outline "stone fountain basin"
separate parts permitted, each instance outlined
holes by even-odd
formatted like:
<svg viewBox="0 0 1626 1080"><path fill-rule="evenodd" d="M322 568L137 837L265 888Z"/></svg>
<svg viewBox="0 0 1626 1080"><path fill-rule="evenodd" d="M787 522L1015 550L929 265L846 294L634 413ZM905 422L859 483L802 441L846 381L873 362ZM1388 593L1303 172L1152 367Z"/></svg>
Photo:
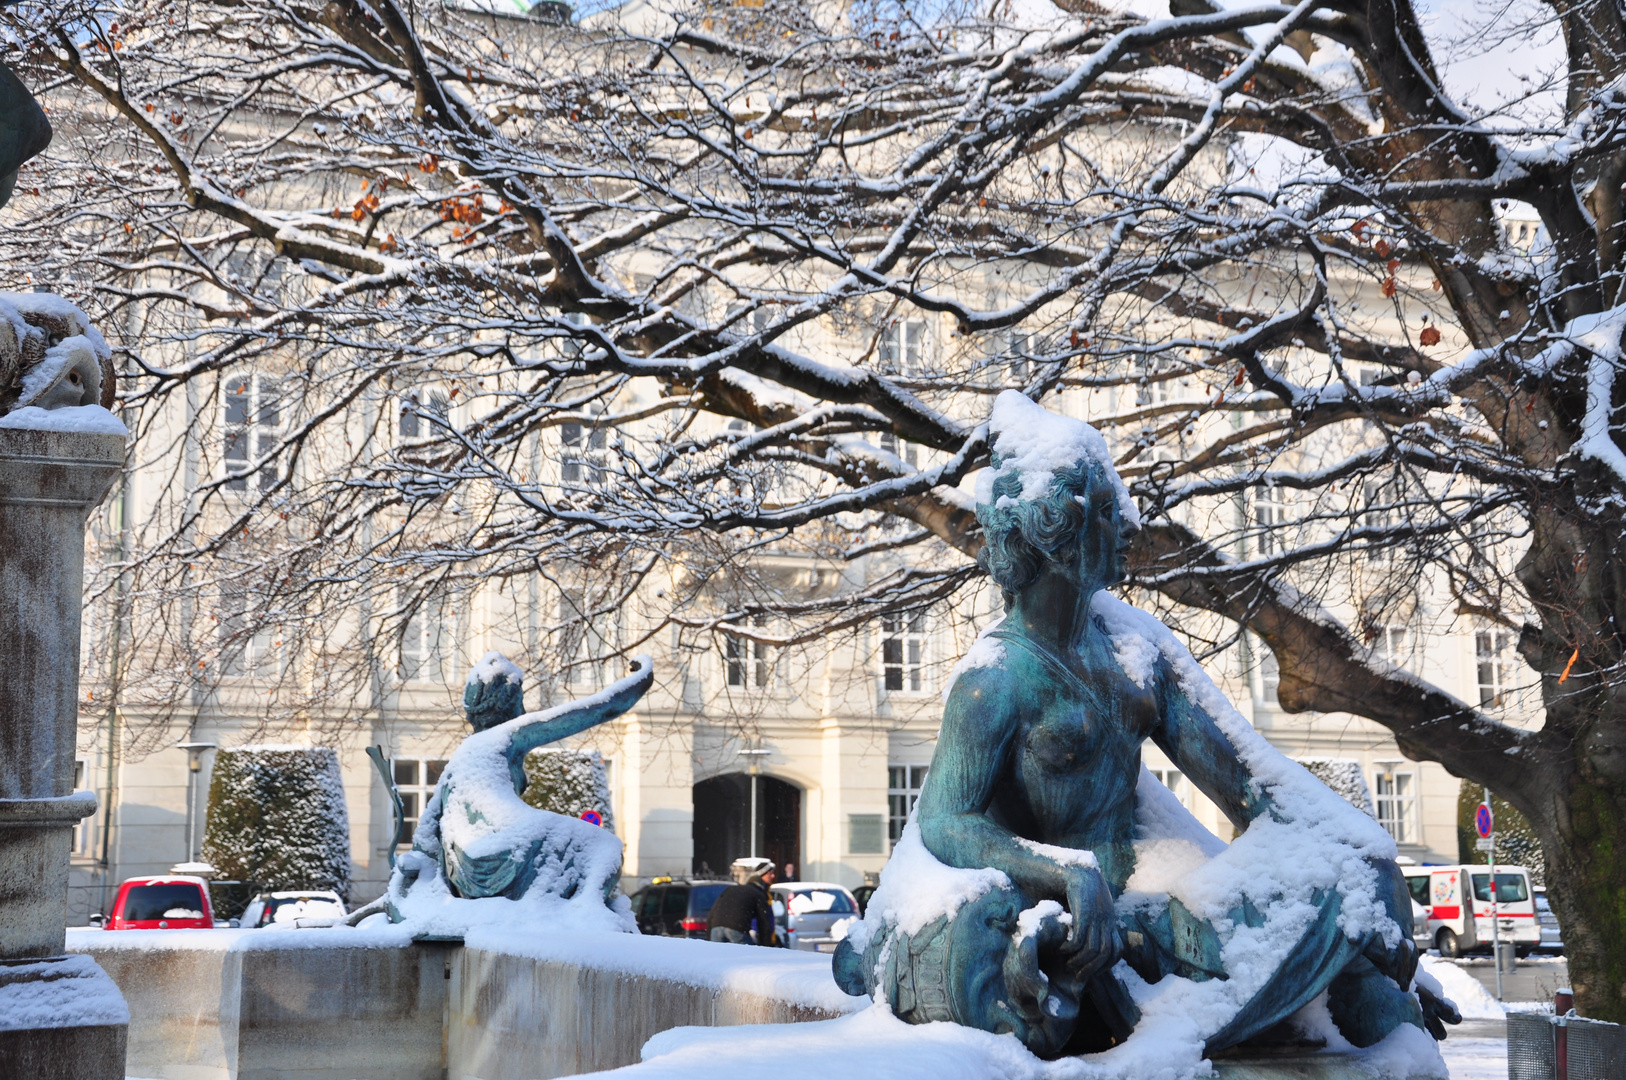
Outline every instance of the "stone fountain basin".
<svg viewBox="0 0 1626 1080"><path fill-rule="evenodd" d="M633 1066L626 1080L642 1072L668 1075L677 1061L641 1060L646 1042L673 1029L833 1020L868 1008L868 1000L845 996L832 982L827 954L608 933L472 932L464 943L415 942L399 927L151 931L69 930L68 951L92 955L118 985L130 1007L127 1075L162 1080L534 1080ZM1215 1061L1216 1075L1224 1080L1376 1080L1370 1063L1329 1053ZM800 1075L794 1055L748 1065L781 1077Z"/></svg>

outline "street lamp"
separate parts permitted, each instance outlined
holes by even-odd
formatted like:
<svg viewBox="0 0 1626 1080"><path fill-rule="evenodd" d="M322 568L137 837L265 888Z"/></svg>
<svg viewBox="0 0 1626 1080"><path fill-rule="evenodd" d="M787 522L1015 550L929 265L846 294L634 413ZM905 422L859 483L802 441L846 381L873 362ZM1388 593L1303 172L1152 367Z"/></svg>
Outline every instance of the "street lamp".
<svg viewBox="0 0 1626 1080"><path fill-rule="evenodd" d="M750 803L748 856L757 857L758 791L758 777L760 773L759 759L771 755L772 751L759 746L743 748L737 754L749 759L748 772L750 779Z"/></svg>
<svg viewBox="0 0 1626 1080"><path fill-rule="evenodd" d="M188 754L188 771L186 837L187 851L185 861L191 862L196 857L195 830L195 809L197 777L201 770L201 756L204 751L218 748L218 744L211 742L182 742L175 744L175 748L186 750Z"/></svg>

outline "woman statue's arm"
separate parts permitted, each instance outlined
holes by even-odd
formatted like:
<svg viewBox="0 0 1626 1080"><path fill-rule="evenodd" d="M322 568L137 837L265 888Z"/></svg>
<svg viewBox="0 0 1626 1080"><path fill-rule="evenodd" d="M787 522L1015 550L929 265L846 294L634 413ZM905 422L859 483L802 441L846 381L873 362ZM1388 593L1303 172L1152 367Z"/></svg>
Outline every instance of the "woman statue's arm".
<svg viewBox="0 0 1626 1080"><path fill-rule="evenodd" d="M1111 891L1095 866L1065 865L1031 847L987 815L995 786L1009 762L1018 722L1014 676L1000 668L980 668L962 674L949 698L928 779L919 799L917 818L925 845L942 863L963 868L995 868L1009 876L1032 900L1053 899L1063 903L1074 917L1066 948L1073 967L1085 976L1115 961L1121 952Z"/></svg>
<svg viewBox="0 0 1626 1080"><path fill-rule="evenodd" d="M1187 695L1165 663L1160 666L1160 720L1153 734L1153 740L1185 775L1214 802L1239 831L1271 809L1271 802L1209 713Z"/></svg>

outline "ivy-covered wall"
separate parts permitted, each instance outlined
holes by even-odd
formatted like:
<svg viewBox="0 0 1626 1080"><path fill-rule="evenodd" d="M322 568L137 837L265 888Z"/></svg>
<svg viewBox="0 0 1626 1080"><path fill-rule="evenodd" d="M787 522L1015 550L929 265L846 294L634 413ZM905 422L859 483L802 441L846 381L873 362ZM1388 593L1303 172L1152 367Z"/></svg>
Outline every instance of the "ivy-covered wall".
<svg viewBox="0 0 1626 1080"><path fill-rule="evenodd" d="M540 748L527 755L525 762L527 786L521 797L528 805L578 819L585 811L596 811L601 815L603 827L613 832L614 827L606 769L599 751L564 750Z"/></svg>
<svg viewBox="0 0 1626 1080"><path fill-rule="evenodd" d="M1532 885L1545 887L1546 883L1545 862L1536 834L1526 818L1514 807L1492 793L1491 805L1496 836L1495 857L1498 863L1523 866L1529 871ZM1462 863L1485 863L1487 855L1474 847L1478 837L1474 822L1474 812L1483 798L1484 790L1482 786L1463 781L1460 788L1457 817L1458 857Z"/></svg>
<svg viewBox="0 0 1626 1080"><path fill-rule="evenodd" d="M223 877L253 884L211 897L228 909L215 911L218 918L236 917L255 891L329 888L348 900L351 867L348 814L337 755L331 748L291 746L248 746L219 750L212 769L202 855Z"/></svg>

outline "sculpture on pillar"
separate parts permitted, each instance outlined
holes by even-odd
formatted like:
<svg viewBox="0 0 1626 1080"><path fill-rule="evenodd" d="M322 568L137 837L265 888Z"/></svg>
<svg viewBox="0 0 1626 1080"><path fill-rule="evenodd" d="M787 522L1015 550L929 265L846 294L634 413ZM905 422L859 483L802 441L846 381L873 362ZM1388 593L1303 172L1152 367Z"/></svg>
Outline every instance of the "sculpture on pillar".
<svg viewBox="0 0 1626 1080"><path fill-rule="evenodd" d="M1410 902L1388 833L1267 744L1230 705L1164 625L1104 591L1124 577L1126 548L1139 529L1137 512L1093 427L1049 413L1012 390L998 398L990 424L994 462L979 484L977 514L987 537L979 561L1003 592L1006 616L982 634L955 672L928 781L866 912L837 950L835 978L849 994L872 993L906 1022L948 1021L1015 1036L1041 1057L1100 1052L1133 1040L1176 1066L1196 1067L1204 1056L1256 1039L1323 1039L1366 1048L1396 1033L1422 1055L1458 1015L1417 966ZM1229 847L1207 832L1140 764L1148 738L1223 812L1241 834Z"/></svg>
<svg viewBox="0 0 1626 1080"><path fill-rule="evenodd" d="M617 894L624 846L614 834L591 823L532 807L520 799L526 787L525 756L532 750L579 733L627 712L640 700L653 682L652 660L644 654L634 658L632 673L593 695L554 708L521 715L520 670L494 652L471 672L464 699L475 730L451 756L416 828L411 849L396 861L385 897L350 917L354 923L381 909L394 921L413 923L419 937L457 937L465 927L487 920L511 925L518 913L504 901L517 901L537 908L559 900L606 928L637 932L626 899Z"/></svg>
<svg viewBox="0 0 1626 1080"><path fill-rule="evenodd" d="M97 807L95 795L74 789L86 516L103 500L124 465L126 429L107 408L114 402L111 351L80 310L55 295L0 293L0 639L6 643L0 661L0 1076L57 1076L112 1080L123 1077L129 1012L117 987L89 956L65 954L71 830ZM20 165L46 148L52 133L44 112L13 73L0 64L0 207L10 199Z"/></svg>

